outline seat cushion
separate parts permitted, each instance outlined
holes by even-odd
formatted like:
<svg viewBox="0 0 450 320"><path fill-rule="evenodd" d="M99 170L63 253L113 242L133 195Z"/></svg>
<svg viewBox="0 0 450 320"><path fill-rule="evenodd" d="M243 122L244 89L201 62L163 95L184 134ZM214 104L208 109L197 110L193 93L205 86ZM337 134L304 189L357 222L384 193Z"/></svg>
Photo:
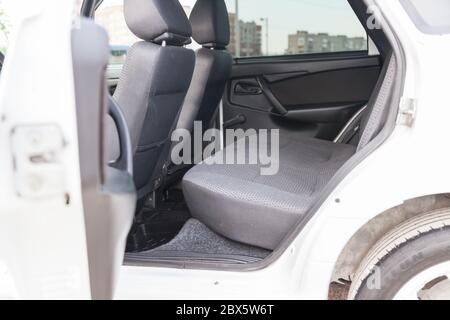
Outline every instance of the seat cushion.
<svg viewBox="0 0 450 320"><path fill-rule="evenodd" d="M295 225L310 207L319 193L345 161L349 159L355 152L355 147L316 139L306 138L302 139L280 136L279 172L274 175L260 175L262 164L240 165L217 164L209 165L202 163L191 169L185 176L183 180L183 191L192 215L218 233L233 240L271 250L275 249L280 242ZM235 153L241 152L235 145L231 145L213 157L222 157L233 148ZM247 144L246 155L247 160L250 149Z"/></svg>

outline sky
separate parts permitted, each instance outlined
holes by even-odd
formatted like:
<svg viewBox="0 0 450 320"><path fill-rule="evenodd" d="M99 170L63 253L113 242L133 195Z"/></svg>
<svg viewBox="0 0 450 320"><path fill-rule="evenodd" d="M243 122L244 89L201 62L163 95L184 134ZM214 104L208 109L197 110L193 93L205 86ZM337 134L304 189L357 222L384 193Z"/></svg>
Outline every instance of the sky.
<svg viewBox="0 0 450 320"><path fill-rule="evenodd" d="M365 36L364 30L354 14L346 0L225 0L229 11L234 13L235 5L235 1L239 1L239 15L241 20L248 21L255 21L263 26L263 35L266 33L265 28L265 24L259 20L262 18L269 18L269 53L282 53L287 47L287 35L295 33L298 30L306 30L313 33L324 32L335 35L342 34L349 36ZM20 10L20 7L26 4L29 5L32 1L35 5L39 0L0 0L0 9L2 6L7 13L16 10ZM180 0L181 5L193 6L196 0ZM121 4L124 0L103 0L111 4ZM0 48L5 40L0 34ZM263 48L266 46L266 38L263 36Z"/></svg>

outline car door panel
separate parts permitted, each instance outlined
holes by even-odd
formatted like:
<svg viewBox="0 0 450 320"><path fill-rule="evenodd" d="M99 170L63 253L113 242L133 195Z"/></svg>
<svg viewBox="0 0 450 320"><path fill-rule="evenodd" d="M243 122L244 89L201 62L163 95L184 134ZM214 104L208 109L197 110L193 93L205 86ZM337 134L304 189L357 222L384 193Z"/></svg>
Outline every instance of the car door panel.
<svg viewBox="0 0 450 320"><path fill-rule="evenodd" d="M78 130L79 158L83 205L90 279L91 298L96 299L113 299L115 286L123 260L127 236L133 221L136 203L136 190L133 182L132 153L131 140L125 118L116 102L106 94L105 70L108 54L108 39L105 31L90 19L84 18L80 20L80 27L72 31L72 50L76 109ZM106 128L107 114L111 117L117 128L120 151L120 156L115 162L109 162L108 149L108 138Z"/></svg>
<svg viewBox="0 0 450 320"><path fill-rule="evenodd" d="M377 80L379 72L379 67L358 67L358 68L335 70L316 73L309 73L297 77L275 82L269 85L270 89L280 102L284 106L288 109L299 109L302 105L321 104L337 104L349 102L363 101L367 101L371 93L372 88Z"/></svg>
<svg viewBox="0 0 450 320"><path fill-rule="evenodd" d="M349 119L366 104L377 81L380 70L380 62L378 56L339 54L324 54L305 57L288 57L274 58L266 57L250 59L238 59L233 66L232 76L227 85L223 103L225 128L260 129L275 129L295 135L319 138L329 140L333 140Z"/></svg>

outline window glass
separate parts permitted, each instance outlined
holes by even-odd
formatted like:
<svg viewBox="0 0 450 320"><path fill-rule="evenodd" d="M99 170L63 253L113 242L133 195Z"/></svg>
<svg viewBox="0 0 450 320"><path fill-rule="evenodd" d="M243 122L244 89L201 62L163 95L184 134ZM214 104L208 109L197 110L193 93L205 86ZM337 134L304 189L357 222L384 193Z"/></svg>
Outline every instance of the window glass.
<svg viewBox="0 0 450 320"><path fill-rule="evenodd" d="M368 46L366 32L346 0L225 0L229 13L231 41L228 49L234 57L248 57L269 56L352 51L366 51ZM111 64L120 64L124 62L127 50L132 44L139 40L131 33L125 22L123 12L123 0L104 0L96 12L96 21L106 29L109 33L112 52ZM189 17L196 0L179 0ZM194 42L189 47L195 49L200 46Z"/></svg>
<svg viewBox="0 0 450 320"><path fill-rule="evenodd" d="M128 28L124 19L123 0L104 0L95 13L95 21L107 30L109 37L111 53L110 62L111 65L120 65L124 63L128 49L131 45L139 40Z"/></svg>
<svg viewBox="0 0 450 320"><path fill-rule="evenodd" d="M231 42L228 50L236 57L248 57L286 55L296 55L300 54L367 50L367 37L366 32L346 0L225 0L229 11L231 34Z"/></svg>

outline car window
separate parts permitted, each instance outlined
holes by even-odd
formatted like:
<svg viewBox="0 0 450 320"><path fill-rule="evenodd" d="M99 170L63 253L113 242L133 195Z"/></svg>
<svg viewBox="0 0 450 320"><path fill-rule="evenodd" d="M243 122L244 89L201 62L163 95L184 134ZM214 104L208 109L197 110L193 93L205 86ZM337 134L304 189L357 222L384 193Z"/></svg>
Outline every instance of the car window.
<svg viewBox="0 0 450 320"><path fill-rule="evenodd" d="M231 39L228 49L234 57L250 57L292 55L297 55L317 53L360 51L368 51L367 33L346 0L225 0L229 13ZM111 45L111 64L122 64L125 60L127 49L139 39L133 35L126 25L123 14L123 0L104 0L96 12L95 20L108 31ZM179 0L189 17L196 0ZM195 49L200 46L194 42L189 47Z"/></svg>
<svg viewBox="0 0 450 320"><path fill-rule="evenodd" d="M124 63L128 49L131 45L139 40L128 28L124 19L123 4L123 0L104 0L95 13L95 21L100 25L105 28L108 33L109 37L111 53L110 60L110 65L120 65Z"/></svg>
<svg viewBox="0 0 450 320"><path fill-rule="evenodd" d="M339 52L368 50L366 32L346 0L225 0L229 11L231 34L231 41L228 49L236 57L250 57L288 55L296 55L314 53Z"/></svg>

